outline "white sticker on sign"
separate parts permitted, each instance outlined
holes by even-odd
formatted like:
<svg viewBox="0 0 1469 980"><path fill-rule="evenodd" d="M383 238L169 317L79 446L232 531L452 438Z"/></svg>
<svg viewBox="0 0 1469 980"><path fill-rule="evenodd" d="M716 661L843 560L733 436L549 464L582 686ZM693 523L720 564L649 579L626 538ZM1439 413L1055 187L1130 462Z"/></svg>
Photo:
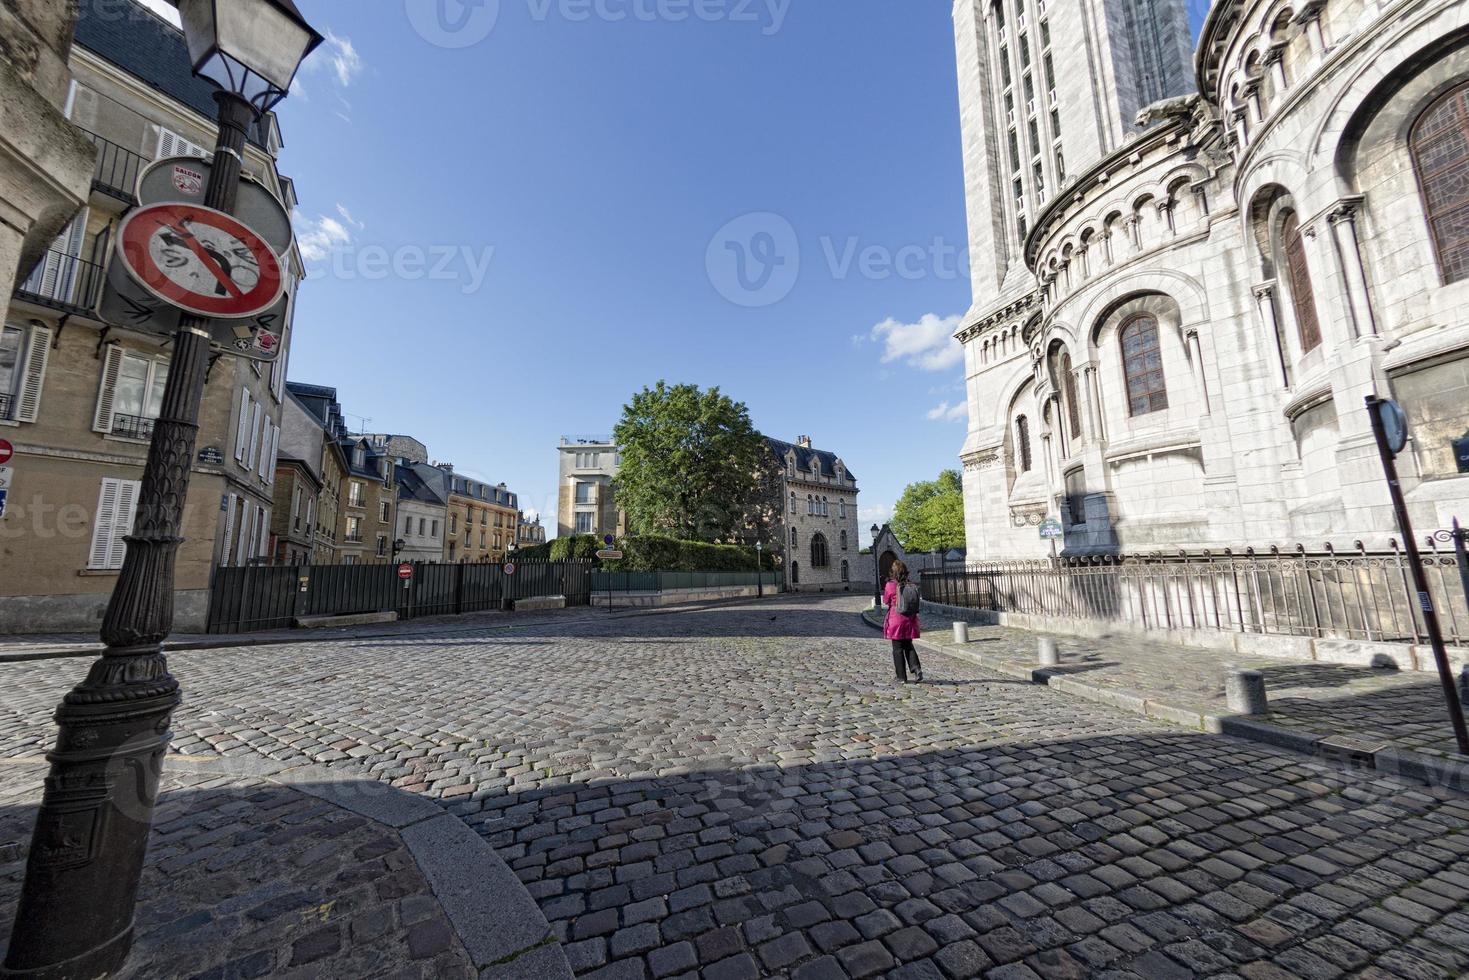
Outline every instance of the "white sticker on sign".
<svg viewBox="0 0 1469 980"><path fill-rule="evenodd" d="M13 471L12 466L0 466L0 489L9 489L13 478Z"/></svg>

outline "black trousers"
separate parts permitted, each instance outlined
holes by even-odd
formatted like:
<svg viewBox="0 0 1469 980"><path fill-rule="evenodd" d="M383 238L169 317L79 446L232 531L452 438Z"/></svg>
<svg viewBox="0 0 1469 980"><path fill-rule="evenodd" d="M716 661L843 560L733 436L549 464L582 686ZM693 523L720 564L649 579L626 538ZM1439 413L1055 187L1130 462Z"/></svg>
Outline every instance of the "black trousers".
<svg viewBox="0 0 1469 980"><path fill-rule="evenodd" d="M897 679L906 681L908 670L921 674L921 665L912 640L908 639L895 639L891 641L894 665Z"/></svg>

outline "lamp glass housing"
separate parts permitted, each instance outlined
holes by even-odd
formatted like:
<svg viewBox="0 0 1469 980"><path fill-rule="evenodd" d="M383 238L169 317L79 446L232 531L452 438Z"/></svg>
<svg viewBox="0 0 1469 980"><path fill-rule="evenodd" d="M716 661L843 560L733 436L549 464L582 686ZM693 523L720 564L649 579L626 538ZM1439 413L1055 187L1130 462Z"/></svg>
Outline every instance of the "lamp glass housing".
<svg viewBox="0 0 1469 980"><path fill-rule="evenodd" d="M223 89L239 95L264 114L285 97L300 65L323 38L303 20L291 0L179 0L178 8L194 72Z"/></svg>

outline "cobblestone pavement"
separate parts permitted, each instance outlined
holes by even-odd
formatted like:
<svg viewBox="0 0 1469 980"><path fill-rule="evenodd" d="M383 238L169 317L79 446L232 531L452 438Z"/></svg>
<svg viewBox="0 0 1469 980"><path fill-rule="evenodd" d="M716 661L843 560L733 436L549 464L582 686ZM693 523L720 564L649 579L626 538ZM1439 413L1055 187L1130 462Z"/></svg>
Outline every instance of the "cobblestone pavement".
<svg viewBox="0 0 1469 980"><path fill-rule="evenodd" d="M397 832L298 791L252 779L193 774L177 759L165 777L141 885L134 950L119 978L226 980L269 975L298 978L390 976L405 978L466 978L476 975L441 906ZM0 763L0 842L18 842L0 854L0 959L8 939L24 871L23 849L33 826L45 765L10 761Z"/></svg>
<svg viewBox="0 0 1469 980"><path fill-rule="evenodd" d="M1064 659L1059 671L1097 687L1118 690L1203 713L1226 714L1225 677L1231 669L1248 668L1263 672L1269 692L1272 724L1329 735L1343 735L1365 743L1391 742L1402 747L1451 757L1457 752L1438 674L1237 654L1138 640L1129 637L1095 638L1057 636ZM1038 634L1022 630L971 625L969 650L1018 666L1036 667ZM949 647L953 641L947 620L925 638Z"/></svg>
<svg viewBox="0 0 1469 980"><path fill-rule="evenodd" d="M518 631L181 654L171 660L189 699L176 717L177 748L190 753L251 754L353 767L435 800L486 836L536 897L581 975L600 977L919 977L1462 976L1469 968L1469 798L1343 771L1264 745L1179 730L931 655L925 684L894 688L887 646L858 620L861 599L785 599L663 616L587 618ZM32 755L49 739L48 713L81 664L51 661L9 666L0 737L4 755Z"/></svg>

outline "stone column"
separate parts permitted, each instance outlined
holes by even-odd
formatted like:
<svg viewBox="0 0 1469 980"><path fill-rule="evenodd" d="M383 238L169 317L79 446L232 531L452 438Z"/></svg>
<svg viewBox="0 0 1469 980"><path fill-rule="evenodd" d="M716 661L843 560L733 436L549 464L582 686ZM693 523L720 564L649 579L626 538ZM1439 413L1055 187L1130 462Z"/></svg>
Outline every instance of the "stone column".
<svg viewBox="0 0 1469 980"><path fill-rule="evenodd" d="M1291 375L1288 356L1284 340L1279 324L1275 297L1276 283L1272 280L1252 287L1263 328L1272 339L1276 351L1281 372L1283 386L1288 390L1291 386Z"/></svg>
<svg viewBox="0 0 1469 980"><path fill-rule="evenodd" d="M1250 122L1257 125L1262 122L1265 114L1260 96L1261 76L1255 75L1246 82L1242 91L1245 97L1250 116Z"/></svg>
<svg viewBox="0 0 1469 980"><path fill-rule="evenodd" d="M1186 346L1189 352L1196 383L1203 401L1203 415L1207 416L1213 414L1207 389L1207 383L1202 356L1201 340L1198 327L1187 327L1185 333Z"/></svg>
<svg viewBox="0 0 1469 980"><path fill-rule="evenodd" d="M1083 398L1085 398L1090 426L1089 439L1096 444L1105 443L1108 437L1100 400L1098 369L1096 363L1089 363L1083 368L1084 388Z"/></svg>
<svg viewBox="0 0 1469 980"><path fill-rule="evenodd" d="M1158 202L1157 209L1160 224L1168 237L1173 237L1177 234L1174 220L1175 202L1171 200L1163 200Z"/></svg>
<svg viewBox="0 0 1469 980"><path fill-rule="evenodd" d="M1265 65L1272 81L1277 99L1283 96L1288 88L1288 82L1284 68L1284 51L1287 44L1283 41L1278 41L1271 44L1265 60Z"/></svg>
<svg viewBox="0 0 1469 980"><path fill-rule="evenodd" d="M1232 110L1231 117L1238 149L1242 152L1249 147L1249 133L1245 109Z"/></svg>
<svg viewBox="0 0 1469 980"><path fill-rule="evenodd" d="M1356 215L1361 198L1341 200L1328 214L1327 219L1332 228L1337 255L1343 278L1354 337L1369 336L1378 333L1373 312L1355 226Z"/></svg>
<svg viewBox="0 0 1469 980"><path fill-rule="evenodd" d="M1329 49L1327 40L1320 16L1322 8L1325 6L1326 0L1309 0L1302 7L1295 17L1295 23L1303 25L1307 34L1314 54L1318 57L1324 56Z"/></svg>

